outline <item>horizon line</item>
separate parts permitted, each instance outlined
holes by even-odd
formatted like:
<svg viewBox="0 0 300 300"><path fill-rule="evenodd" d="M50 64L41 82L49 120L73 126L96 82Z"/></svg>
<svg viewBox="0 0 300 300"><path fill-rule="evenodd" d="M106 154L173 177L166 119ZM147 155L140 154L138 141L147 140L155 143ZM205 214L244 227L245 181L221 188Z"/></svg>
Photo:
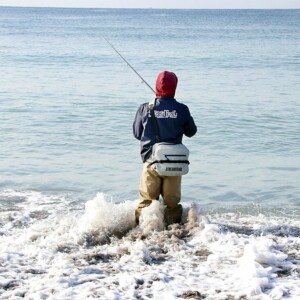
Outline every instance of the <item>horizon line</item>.
<svg viewBox="0 0 300 300"><path fill-rule="evenodd" d="M164 7L160 8L156 7L127 7L129 8L123 7L100 7L90 6L92 7L84 6L79 6L75 7L71 6L33 6L27 5L29 6L23 5L1 5L0 3L0 7L15 8L45 8L43 9L51 8L72 9L133 9L154 10L299 10L300 6L296 8L288 8L290 7L284 8L242 8L238 7L218 8L170 8Z"/></svg>

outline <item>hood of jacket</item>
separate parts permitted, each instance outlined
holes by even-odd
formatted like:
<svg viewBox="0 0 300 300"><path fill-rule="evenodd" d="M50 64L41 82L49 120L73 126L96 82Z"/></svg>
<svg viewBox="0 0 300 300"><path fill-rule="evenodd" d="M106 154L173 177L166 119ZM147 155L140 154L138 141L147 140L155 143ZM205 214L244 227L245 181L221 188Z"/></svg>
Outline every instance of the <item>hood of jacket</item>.
<svg viewBox="0 0 300 300"><path fill-rule="evenodd" d="M158 76L156 82L156 96L159 97L170 97L174 98L178 80L177 75L176 77L175 73L167 71L162 71Z"/></svg>

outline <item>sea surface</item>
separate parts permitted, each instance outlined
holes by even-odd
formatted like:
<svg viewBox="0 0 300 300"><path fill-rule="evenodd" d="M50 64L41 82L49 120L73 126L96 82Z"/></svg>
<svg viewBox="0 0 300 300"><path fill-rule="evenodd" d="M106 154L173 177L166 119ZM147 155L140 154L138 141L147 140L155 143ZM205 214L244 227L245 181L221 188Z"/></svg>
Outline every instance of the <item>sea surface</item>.
<svg viewBox="0 0 300 300"><path fill-rule="evenodd" d="M24 8L0 7L0 299L176 299L180 298L207 299L300 299L300 10L203 10ZM132 136L132 122L140 104L153 100L154 94L104 39L111 43L153 89L157 74L164 70L174 71L179 78L176 99L188 105L198 128L197 136L183 139L190 150L190 171L182 181L183 225L164 227L162 218L164 206L158 202L145 209L140 227L135 227L133 212L138 200L138 189L142 163L139 153L139 142Z"/></svg>

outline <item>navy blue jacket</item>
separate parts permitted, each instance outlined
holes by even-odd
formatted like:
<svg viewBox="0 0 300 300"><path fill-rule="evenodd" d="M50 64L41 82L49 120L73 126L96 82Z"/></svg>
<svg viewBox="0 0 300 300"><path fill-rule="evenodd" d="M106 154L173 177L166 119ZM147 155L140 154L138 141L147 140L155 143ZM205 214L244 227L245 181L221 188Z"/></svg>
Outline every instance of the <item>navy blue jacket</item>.
<svg viewBox="0 0 300 300"><path fill-rule="evenodd" d="M178 102L174 98L168 97L158 97L155 104L154 111L158 124L160 137L160 142L182 143L183 134L190 138L197 132L197 128L187 106ZM152 154L152 146L156 143L154 125L148 107L149 103L143 103L138 110L133 125L133 133L136 139L141 140L141 156L144 163Z"/></svg>

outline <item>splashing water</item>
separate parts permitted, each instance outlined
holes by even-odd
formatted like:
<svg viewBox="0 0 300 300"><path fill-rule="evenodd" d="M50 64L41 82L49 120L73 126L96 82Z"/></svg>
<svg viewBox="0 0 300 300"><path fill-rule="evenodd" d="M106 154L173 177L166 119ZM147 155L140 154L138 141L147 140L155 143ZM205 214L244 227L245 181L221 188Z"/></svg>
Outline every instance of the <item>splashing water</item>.
<svg viewBox="0 0 300 300"><path fill-rule="evenodd" d="M0 242L0 299L84 299L88 298L107 299L123 299L146 298L178 299L178 297L192 297L210 299L296 299L300 296L299 282L300 264L300 225L298 217L284 217L230 213L205 213L196 205L184 206L184 223L171 225L165 228L163 224L163 206L157 201L143 211L141 225L136 228L134 224L134 209L137 201L128 201L116 204L104 194L99 194L93 199L86 202L85 209L79 206L70 208L68 196L49 196L34 192L23 192L6 191L4 195L14 201L13 209L2 209L0 216L1 229ZM279 230L278 226L284 227L284 231Z"/></svg>

